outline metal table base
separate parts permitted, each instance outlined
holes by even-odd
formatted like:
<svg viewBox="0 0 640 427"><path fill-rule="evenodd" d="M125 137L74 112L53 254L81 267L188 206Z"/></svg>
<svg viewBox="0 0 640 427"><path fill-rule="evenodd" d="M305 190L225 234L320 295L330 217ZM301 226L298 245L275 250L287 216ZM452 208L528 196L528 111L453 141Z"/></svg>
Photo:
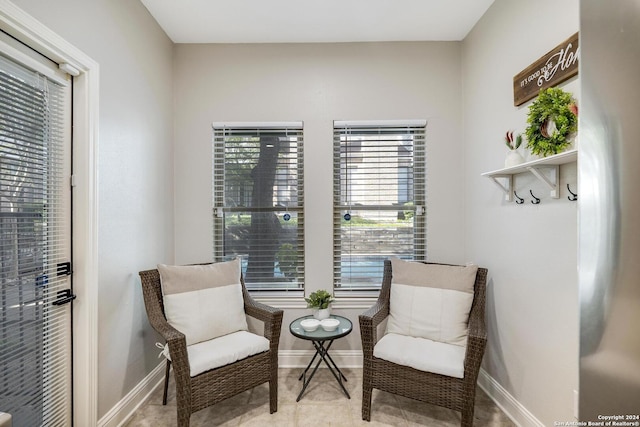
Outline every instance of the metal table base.
<svg viewBox="0 0 640 427"><path fill-rule="evenodd" d="M328 341L311 341L317 351L299 378L299 381L303 381L303 387L296 400L298 402L314 376L322 361L324 362L342 389L346 396L350 399L350 396L343 384L343 379L346 383L347 379L337 366L331 357L328 352L334 340L329 340L326 347L323 345ZM307 377L307 373L318 356L320 357L308 378Z"/></svg>
<svg viewBox="0 0 640 427"><path fill-rule="evenodd" d="M328 331L320 326L312 331L305 331L300 322L313 317L309 315L298 318L291 322L289 329L293 336L305 340L311 341L316 351L308 364L300 376L298 381L302 381L302 388L296 400L298 402L302 397L323 361L324 363L338 383L346 396L350 399L350 396L344 384L348 380L328 353L334 341L350 334L353 329L353 324L348 318L337 315L331 315L332 319L338 320L338 326L334 329Z"/></svg>

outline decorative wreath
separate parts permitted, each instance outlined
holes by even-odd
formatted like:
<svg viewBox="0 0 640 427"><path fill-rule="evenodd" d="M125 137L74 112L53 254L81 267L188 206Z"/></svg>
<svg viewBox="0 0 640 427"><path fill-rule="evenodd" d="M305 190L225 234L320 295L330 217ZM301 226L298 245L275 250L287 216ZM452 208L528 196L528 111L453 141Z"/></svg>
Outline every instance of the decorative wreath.
<svg viewBox="0 0 640 427"><path fill-rule="evenodd" d="M577 107L571 94L557 88L548 88L539 92L538 98L530 106L527 120L528 126L525 133L528 141L527 146L533 154L540 155L544 157L562 152L571 144L570 138L577 129Z"/></svg>

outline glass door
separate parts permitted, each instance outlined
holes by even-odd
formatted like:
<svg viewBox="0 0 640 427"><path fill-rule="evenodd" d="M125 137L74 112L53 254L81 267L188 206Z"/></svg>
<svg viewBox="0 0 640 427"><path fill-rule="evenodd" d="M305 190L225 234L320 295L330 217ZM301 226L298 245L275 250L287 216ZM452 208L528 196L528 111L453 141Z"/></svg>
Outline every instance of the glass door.
<svg viewBox="0 0 640 427"><path fill-rule="evenodd" d="M70 131L71 85L66 75L60 77L57 67L44 58L34 62L29 54L0 42L0 199L0 411L12 414L14 427L29 426L72 426L71 351L71 303L73 296L71 286L71 195L70 190L71 144Z"/></svg>

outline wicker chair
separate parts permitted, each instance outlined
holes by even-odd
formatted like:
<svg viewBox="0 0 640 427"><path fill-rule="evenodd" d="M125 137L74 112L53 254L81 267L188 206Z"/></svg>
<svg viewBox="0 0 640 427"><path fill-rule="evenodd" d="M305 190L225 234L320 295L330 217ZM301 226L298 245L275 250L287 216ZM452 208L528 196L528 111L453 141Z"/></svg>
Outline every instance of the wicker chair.
<svg viewBox="0 0 640 427"><path fill-rule="evenodd" d="M391 262L386 259L381 291L376 304L359 317L364 358L363 363L363 384L362 419L370 422L372 388L441 406L461 412L461 427L469 427L473 426L473 418L477 377L484 352L487 337L484 318L485 314L485 297L487 269L478 267L474 288L474 297L469 317L467 346L464 361L464 377L461 379L418 370L413 368L396 364L373 356L374 347L378 340L377 327L389 314L392 271Z"/></svg>
<svg viewBox="0 0 640 427"><path fill-rule="evenodd" d="M147 314L151 325L168 343L171 361L167 360L165 378L163 402L166 406L170 366L173 364L177 404L177 426L182 427L189 426L191 413L195 412L264 383L269 382L270 398L270 413L277 412L278 360L278 348L282 321L283 311L257 302L248 294L242 277L241 281L245 313L264 322L264 337L270 341L269 350L218 368L207 371L191 378L185 336L169 324L165 317L159 271L154 269L140 272L143 293Z"/></svg>

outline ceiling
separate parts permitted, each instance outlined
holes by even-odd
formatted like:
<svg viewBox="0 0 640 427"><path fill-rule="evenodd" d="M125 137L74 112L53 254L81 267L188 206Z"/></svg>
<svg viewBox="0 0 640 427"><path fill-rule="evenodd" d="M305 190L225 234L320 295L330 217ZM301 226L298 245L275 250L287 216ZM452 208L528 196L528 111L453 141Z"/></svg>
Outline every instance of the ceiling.
<svg viewBox="0 0 640 427"><path fill-rule="evenodd" d="M140 0L174 43L276 43L331 42L401 41L461 41L495 0L262 0Z"/></svg>

